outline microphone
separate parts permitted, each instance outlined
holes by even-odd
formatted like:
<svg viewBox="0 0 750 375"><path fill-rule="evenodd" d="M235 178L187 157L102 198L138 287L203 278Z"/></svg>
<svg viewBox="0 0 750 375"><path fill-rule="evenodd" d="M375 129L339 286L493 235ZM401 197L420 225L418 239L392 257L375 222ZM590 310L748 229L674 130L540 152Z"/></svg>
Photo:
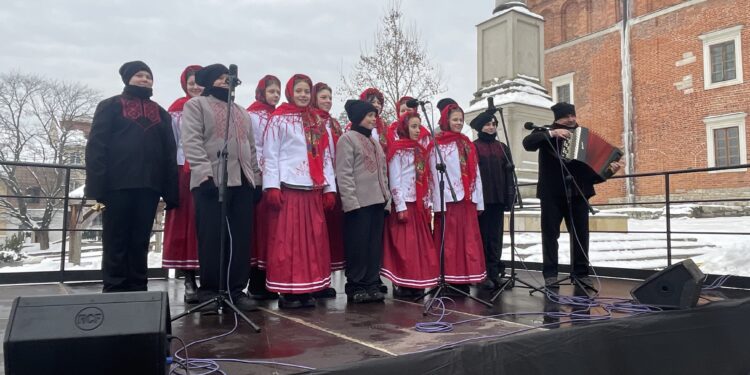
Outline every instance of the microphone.
<svg viewBox="0 0 750 375"><path fill-rule="evenodd" d="M227 80L227 84L231 86L237 86L241 85L242 82L238 79L238 68L236 64L230 64L229 67L229 72Z"/></svg>
<svg viewBox="0 0 750 375"><path fill-rule="evenodd" d="M406 106L409 108L417 108L418 106L422 106L430 102L428 101L421 101L417 99L411 99L406 102Z"/></svg>
<svg viewBox="0 0 750 375"><path fill-rule="evenodd" d="M546 126L538 126L536 125L532 122L527 122L524 124L524 128L527 130L541 129L548 130L548 127Z"/></svg>

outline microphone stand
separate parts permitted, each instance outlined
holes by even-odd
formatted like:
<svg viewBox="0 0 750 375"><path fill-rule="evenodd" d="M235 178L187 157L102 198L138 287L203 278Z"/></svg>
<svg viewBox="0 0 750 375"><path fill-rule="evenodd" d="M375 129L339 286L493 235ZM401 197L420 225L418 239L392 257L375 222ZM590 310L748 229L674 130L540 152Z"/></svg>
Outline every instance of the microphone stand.
<svg viewBox="0 0 750 375"><path fill-rule="evenodd" d="M429 302L425 307L422 315L427 316L436 299L446 290L454 292L469 298L475 301L483 304L491 308L493 305L470 294L448 283L445 278L445 237L446 225L445 221L447 208L445 204L444 189L446 178L453 202L457 200L456 195L451 182L444 163L443 156L436 139L434 129L427 115L424 102L419 102L422 112L430 130L431 137L438 160L436 167L439 173L439 183L440 207L442 212L443 218L441 226L441 242L439 254L440 264L440 275L437 285L414 299L414 302L419 301L429 295L432 297Z"/></svg>
<svg viewBox="0 0 750 375"><path fill-rule="evenodd" d="M237 77L235 66L230 66L230 74L228 79L229 89L227 104L227 113L224 134L224 142L222 150L219 153L221 178L219 184L219 202L221 206L220 232L219 271L219 287L218 294L214 297L184 312L173 317L170 321L175 321L187 315L200 311L205 307L215 303L218 307L219 313L223 313L223 308L229 308L250 326L257 333L261 331L260 327L251 320L240 310L233 304L228 292L225 288L227 285L227 276L225 273L225 259L227 248L228 220L228 211L226 195L227 191L228 173L228 147L229 127L231 119L232 107L234 105L235 91L236 86L241 83Z"/></svg>
<svg viewBox="0 0 750 375"><path fill-rule="evenodd" d="M554 146L550 137L545 137L546 140L550 147L550 151L554 153L561 167L563 174L568 212L567 214L570 215L570 222L573 223L572 206L572 192L571 185L575 188L579 195L583 197L588 210L593 216L597 213L585 197L582 190L574 178L558 148ZM533 295L534 292L542 292L546 289L553 287L557 287L561 285L573 285L583 290L589 289L597 293L599 292L595 287L582 283L579 279L571 275L566 277L548 285L544 285L541 287L535 287L529 291L529 295ZM579 240L575 225L572 225L573 228L567 228L569 233L572 233L577 241ZM573 259L571 255L571 268L573 266ZM576 244L572 243L569 245L573 248ZM571 254L576 252L572 249Z"/></svg>
<svg viewBox="0 0 750 375"><path fill-rule="evenodd" d="M523 288L536 289L533 285L517 278L515 262L515 255L516 251L515 244L515 203L518 202L519 208L523 209L523 204L518 181L516 169L513 161L511 148L506 124L502 107L496 107L500 115L505 141L509 151L506 156L509 164L508 168L511 168L512 172L514 187L514 198L510 208L509 221L509 229L511 260L511 271L505 282L497 288L489 302L495 302L505 290L514 288L516 282L521 283Z"/></svg>

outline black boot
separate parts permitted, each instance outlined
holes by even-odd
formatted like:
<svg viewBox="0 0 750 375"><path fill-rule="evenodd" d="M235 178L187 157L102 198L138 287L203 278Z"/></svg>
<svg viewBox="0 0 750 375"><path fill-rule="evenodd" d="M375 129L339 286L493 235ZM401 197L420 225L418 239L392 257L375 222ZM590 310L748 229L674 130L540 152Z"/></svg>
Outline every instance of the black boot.
<svg viewBox="0 0 750 375"><path fill-rule="evenodd" d="M198 295L198 288L196 282L195 276L196 276L195 270L183 270L183 274L185 279L184 284L185 285L184 302L187 304L194 304L199 302Z"/></svg>

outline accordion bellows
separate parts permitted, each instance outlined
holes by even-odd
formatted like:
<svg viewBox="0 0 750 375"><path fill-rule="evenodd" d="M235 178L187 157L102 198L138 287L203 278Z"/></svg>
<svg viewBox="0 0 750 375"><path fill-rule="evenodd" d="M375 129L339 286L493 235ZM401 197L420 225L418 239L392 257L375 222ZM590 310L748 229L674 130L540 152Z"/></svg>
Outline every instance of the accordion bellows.
<svg viewBox="0 0 750 375"><path fill-rule="evenodd" d="M619 161L624 154L621 150L613 146L596 133L584 127L577 127L572 133L571 137L564 142L562 152L562 157L568 161L575 161L583 163L589 167L599 178L600 182L610 178L613 174L609 167L610 163Z"/></svg>

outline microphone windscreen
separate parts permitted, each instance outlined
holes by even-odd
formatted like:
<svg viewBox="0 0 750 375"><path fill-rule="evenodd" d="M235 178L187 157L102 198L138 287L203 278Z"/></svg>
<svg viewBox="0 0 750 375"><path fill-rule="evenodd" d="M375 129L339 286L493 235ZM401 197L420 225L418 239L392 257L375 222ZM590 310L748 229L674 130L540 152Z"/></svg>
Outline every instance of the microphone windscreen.
<svg viewBox="0 0 750 375"><path fill-rule="evenodd" d="M417 108L419 104L419 101L416 99L411 99L406 102L406 106L409 108Z"/></svg>
<svg viewBox="0 0 750 375"><path fill-rule="evenodd" d="M524 124L524 128L527 130L531 130L535 128L534 124L531 122L527 122Z"/></svg>

